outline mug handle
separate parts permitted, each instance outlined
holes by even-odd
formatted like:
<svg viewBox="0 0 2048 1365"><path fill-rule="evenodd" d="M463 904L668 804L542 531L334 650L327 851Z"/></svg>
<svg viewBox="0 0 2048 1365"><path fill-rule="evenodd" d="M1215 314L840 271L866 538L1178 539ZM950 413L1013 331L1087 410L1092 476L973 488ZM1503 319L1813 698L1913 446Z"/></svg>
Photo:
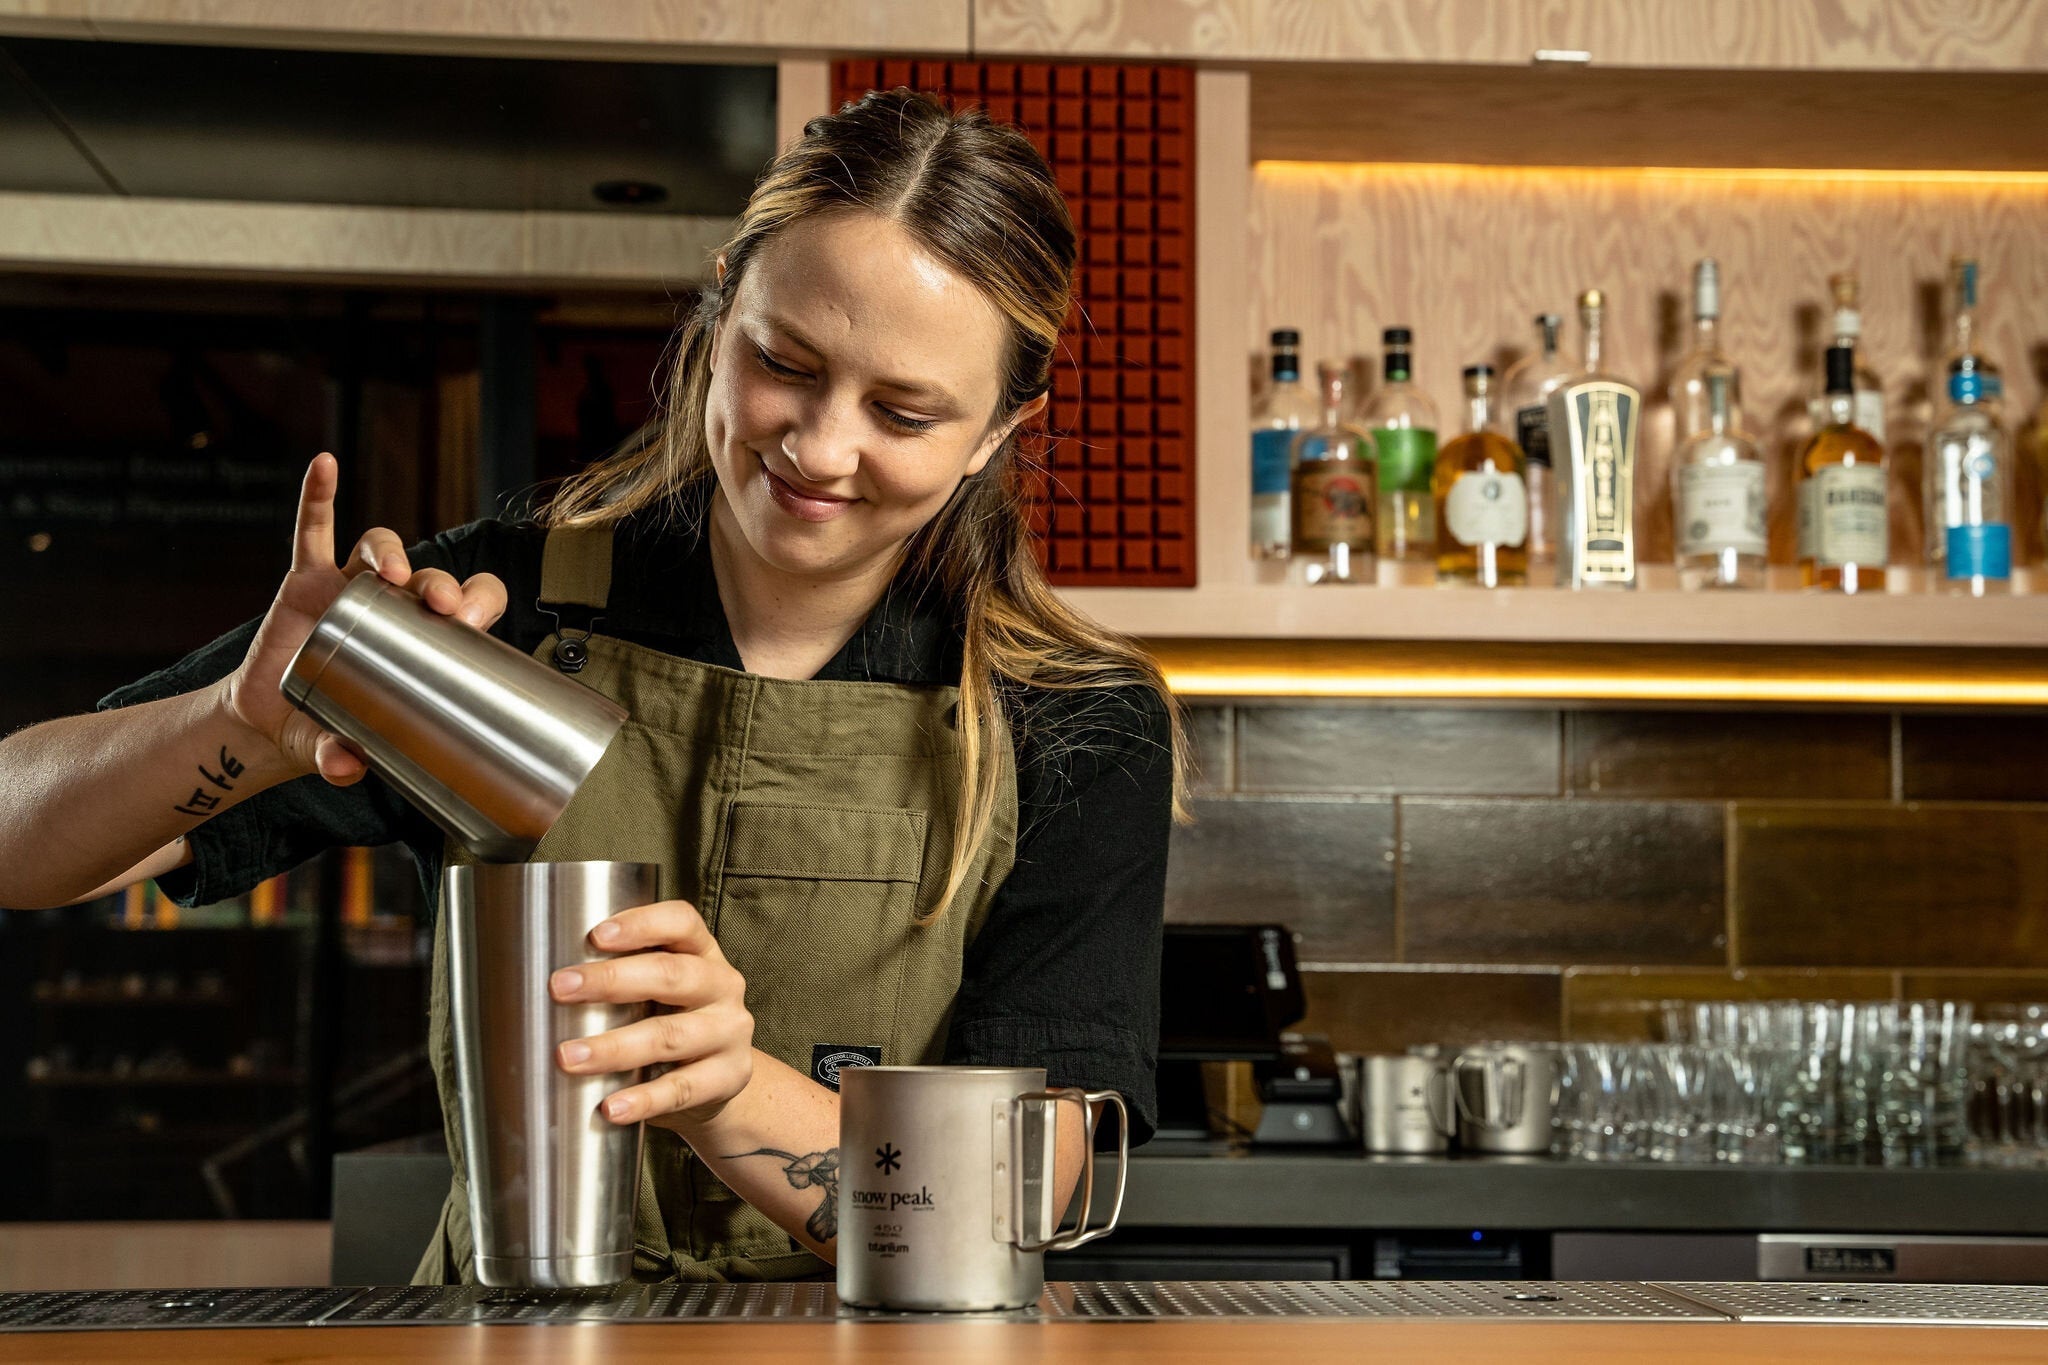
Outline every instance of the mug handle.
<svg viewBox="0 0 2048 1365"><path fill-rule="evenodd" d="M1439 1136L1453 1138L1457 1135L1458 1095L1452 1068L1440 1066L1432 1069L1425 1087L1425 1106L1434 1132Z"/></svg>
<svg viewBox="0 0 2048 1365"><path fill-rule="evenodd" d="M1075 1087L1062 1087L1019 1095L1015 1103L1021 1105L1037 1103L1055 1105L1063 1101L1079 1105L1084 1125L1081 1206L1074 1226L1037 1241L1026 1236L1021 1218L1017 1224L1017 1246L1025 1252L1072 1249L1105 1235L1117 1226L1127 1184L1129 1120L1124 1098L1116 1091L1084 1091ZM1116 1181L1111 1209L1103 1225L1089 1229L1094 1190L1093 1154L1096 1121L1092 1106L1096 1103L1113 1105L1119 1116ZM1045 1149L1020 1145L1011 1176L1020 1202L1028 1170L1034 1163L1039 1167L1034 1173L1040 1186L1050 1173L1044 1170Z"/></svg>

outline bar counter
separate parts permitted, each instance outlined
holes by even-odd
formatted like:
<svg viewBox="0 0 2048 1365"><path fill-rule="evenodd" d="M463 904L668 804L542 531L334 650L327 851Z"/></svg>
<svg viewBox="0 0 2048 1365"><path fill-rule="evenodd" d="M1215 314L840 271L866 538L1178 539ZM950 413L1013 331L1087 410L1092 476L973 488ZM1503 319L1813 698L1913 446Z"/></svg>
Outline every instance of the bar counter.
<svg viewBox="0 0 2048 1365"><path fill-rule="evenodd" d="M1809 1285L1620 1281L1234 1281L1079 1281L1050 1284L1035 1307L1013 1313L909 1315L845 1309L826 1284L711 1285L674 1283L567 1294L433 1287L117 1291L0 1295L0 1362L155 1361L664 1361L688 1359L764 1361L1231 1362L1282 1352L1293 1365L1513 1357L1529 1362L1601 1359L1899 1361L1950 1357L1981 1361L2039 1360L2048 1349L2048 1288L2025 1286Z"/></svg>
<svg viewBox="0 0 2048 1365"><path fill-rule="evenodd" d="M1519 1365L1567 1365L1583 1361L1744 1362L1797 1359L1812 1365L1883 1365L1946 1358L1986 1365L2041 1361L2048 1344L2040 1330L1973 1327L1877 1327L1840 1325L1359 1322L1172 1322L1045 1325L941 1321L926 1323L703 1324L684 1328L644 1326L302 1329L118 1332L0 1337L0 1362L205 1362L210 1365L289 1361L296 1365L348 1362L563 1362L572 1365L674 1365L678 1361L746 1361L750 1365L953 1365L970 1361L1009 1365L1230 1365L1277 1356L1294 1365L1442 1365L1445 1361L1512 1360Z"/></svg>

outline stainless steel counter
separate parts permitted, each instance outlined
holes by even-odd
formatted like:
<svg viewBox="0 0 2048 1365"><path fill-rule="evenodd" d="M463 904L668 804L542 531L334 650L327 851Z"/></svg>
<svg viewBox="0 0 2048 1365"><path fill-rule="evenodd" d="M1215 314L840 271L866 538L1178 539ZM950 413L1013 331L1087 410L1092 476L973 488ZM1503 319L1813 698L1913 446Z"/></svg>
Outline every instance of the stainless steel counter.
<svg viewBox="0 0 2048 1365"><path fill-rule="evenodd" d="M827 1319L955 1321L971 1317L1038 1323L1212 1319L1426 1319L1444 1321L1569 1320L1596 1322L1809 1322L2020 1326L2048 1329L2048 1287L1841 1285L1815 1286L1654 1282L1367 1282L1078 1282L1050 1284L1037 1307L1003 1315L905 1315L846 1309L825 1284L625 1286L601 1293L532 1293L465 1287L108 1291L0 1295L0 1332L85 1331L154 1328L430 1326L497 1324L784 1322Z"/></svg>

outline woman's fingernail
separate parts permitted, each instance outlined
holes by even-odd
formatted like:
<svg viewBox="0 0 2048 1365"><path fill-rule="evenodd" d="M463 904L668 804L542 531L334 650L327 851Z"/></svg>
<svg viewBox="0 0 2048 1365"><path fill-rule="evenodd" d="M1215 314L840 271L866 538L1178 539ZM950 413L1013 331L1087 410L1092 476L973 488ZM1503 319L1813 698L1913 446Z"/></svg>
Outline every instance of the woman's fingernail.
<svg viewBox="0 0 2048 1365"><path fill-rule="evenodd" d="M568 1041L560 1045L559 1054L564 1063L570 1065L578 1065L588 1060L592 1054L592 1050L588 1044L580 1041Z"/></svg>
<svg viewBox="0 0 2048 1365"><path fill-rule="evenodd" d="M555 973L552 983L554 991L560 995L568 995L582 988L583 982L583 975L575 969L565 969Z"/></svg>
<svg viewBox="0 0 2048 1365"><path fill-rule="evenodd" d="M629 1115L631 1108L630 1102L621 1097L615 1096L605 1100L603 1107L607 1117L612 1120L619 1121L623 1120Z"/></svg>
<svg viewBox="0 0 2048 1365"><path fill-rule="evenodd" d="M598 943L610 943L618 939L622 932L621 927L614 920L608 920L595 927L592 936Z"/></svg>

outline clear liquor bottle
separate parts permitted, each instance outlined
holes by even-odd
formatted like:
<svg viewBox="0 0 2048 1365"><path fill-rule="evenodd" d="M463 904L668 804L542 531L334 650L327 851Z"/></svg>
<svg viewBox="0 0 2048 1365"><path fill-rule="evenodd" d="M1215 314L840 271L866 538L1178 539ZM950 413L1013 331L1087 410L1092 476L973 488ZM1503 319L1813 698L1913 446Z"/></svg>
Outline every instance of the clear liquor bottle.
<svg viewBox="0 0 2048 1365"><path fill-rule="evenodd" d="M1668 394L1675 421L1675 441L1681 444L1710 430L1709 378L1718 375L1726 379L1728 409L1727 426L1732 430L1742 426L1739 370L1721 348L1719 333L1722 295L1718 264L1714 258L1703 258L1693 267L1693 345L1672 373Z"/></svg>
<svg viewBox="0 0 2048 1365"><path fill-rule="evenodd" d="M1438 438L1438 415L1434 406L1413 382L1412 331L1404 326L1383 330L1383 384L1360 413L1360 424L1370 431L1377 451L1379 556L1393 560L1432 560L1435 552L1434 502L1431 489Z"/></svg>
<svg viewBox="0 0 2048 1365"><path fill-rule="evenodd" d="M1641 407L1641 389L1602 368L1604 297L1596 288L1581 295L1579 306L1584 338L1580 371L1554 390L1549 401L1549 429L1561 511L1557 540L1557 583L1565 587L1635 589L1638 579L1634 524L1635 463Z"/></svg>
<svg viewBox="0 0 2048 1365"><path fill-rule="evenodd" d="M1883 589L1888 551L1887 475L1883 444L1854 421L1856 406L1854 347L1838 344L1826 351L1828 418L1809 440L1800 454L1801 576L1806 588L1851 593Z"/></svg>
<svg viewBox="0 0 2048 1365"><path fill-rule="evenodd" d="M2013 478L2012 449L1995 392L1964 356L1950 362L1946 401L1928 441L1926 460L1926 533L1928 561L1936 567L1935 582L1944 591L1982 596L2008 591L2011 579Z"/></svg>
<svg viewBox="0 0 2048 1365"><path fill-rule="evenodd" d="M1310 584L1370 584L1375 578L1375 515L1377 508L1373 438L1344 421L1346 378L1344 366L1327 362L1318 365L1320 413L1315 424L1300 431L1292 440L1292 541L1302 580Z"/></svg>
<svg viewBox="0 0 2048 1365"><path fill-rule="evenodd" d="M1552 452L1548 421L1548 400L1552 392L1572 377L1577 368L1560 350L1561 317L1553 312L1536 316L1537 349L1514 363L1504 375L1502 405L1512 419L1512 434L1524 453L1529 519L1527 552L1532 570L1554 559L1554 530L1557 520Z"/></svg>
<svg viewBox="0 0 2048 1365"><path fill-rule="evenodd" d="M1679 576L1684 589L1754 589L1766 586L1768 545L1766 468L1758 448L1735 424L1732 398L1733 375L1716 372L1706 376L1707 428L1678 447L1671 472Z"/></svg>
<svg viewBox="0 0 2048 1365"><path fill-rule="evenodd" d="M1317 419L1316 401L1300 377L1299 331L1278 328L1271 333L1270 384L1259 399L1252 414L1251 457L1250 551L1255 559L1284 561L1290 554L1291 523L1292 445L1295 434Z"/></svg>
<svg viewBox="0 0 2048 1365"><path fill-rule="evenodd" d="M1493 414L1493 367L1477 364L1462 371L1468 416L1464 432L1437 451L1433 479L1437 540L1437 581L1441 584L1475 584L1486 588L1526 584L1529 510L1523 449L1496 429Z"/></svg>

